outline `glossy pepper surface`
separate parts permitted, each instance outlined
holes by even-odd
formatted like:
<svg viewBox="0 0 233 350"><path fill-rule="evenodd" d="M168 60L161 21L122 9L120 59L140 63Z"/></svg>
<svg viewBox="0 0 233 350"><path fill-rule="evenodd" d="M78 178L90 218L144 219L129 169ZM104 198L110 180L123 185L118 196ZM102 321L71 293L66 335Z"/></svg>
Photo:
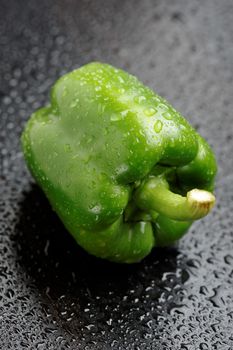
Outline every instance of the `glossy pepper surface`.
<svg viewBox="0 0 233 350"><path fill-rule="evenodd" d="M22 145L25 158L31 172L65 226L79 244L90 254L113 261L129 263L138 262L148 254L153 247L172 244L185 233L193 221L206 215L213 206L215 199L212 193L216 171L216 162L212 151L206 142L173 107L134 77L123 71L106 64L93 62L63 76L56 82L51 91L51 104L36 111L29 120L22 135Z"/></svg>

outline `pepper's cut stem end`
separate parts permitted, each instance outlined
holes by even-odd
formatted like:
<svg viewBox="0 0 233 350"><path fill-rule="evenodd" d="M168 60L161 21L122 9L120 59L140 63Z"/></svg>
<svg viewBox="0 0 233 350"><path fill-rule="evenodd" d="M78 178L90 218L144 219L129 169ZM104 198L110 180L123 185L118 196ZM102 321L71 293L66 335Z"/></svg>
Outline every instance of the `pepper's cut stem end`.
<svg viewBox="0 0 233 350"><path fill-rule="evenodd" d="M167 181L160 177L152 177L140 187L137 189L135 197L137 206L142 210L146 212L150 212L153 211L168 217L171 219L181 221L189 221L201 219L209 213L215 202L215 196L211 192L200 189L191 189L185 196L172 192L169 188Z"/></svg>
<svg viewBox="0 0 233 350"><path fill-rule="evenodd" d="M194 189L187 193L187 202L190 207L193 211L193 214L194 218L200 218L206 216L208 213L213 207L215 203L215 196L210 192L204 190Z"/></svg>

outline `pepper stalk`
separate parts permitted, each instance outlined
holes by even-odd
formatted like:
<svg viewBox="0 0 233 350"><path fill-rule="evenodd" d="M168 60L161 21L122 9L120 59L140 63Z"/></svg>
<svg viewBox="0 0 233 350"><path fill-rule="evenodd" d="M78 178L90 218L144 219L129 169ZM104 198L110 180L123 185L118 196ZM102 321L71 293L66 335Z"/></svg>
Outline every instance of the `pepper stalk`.
<svg viewBox="0 0 233 350"><path fill-rule="evenodd" d="M162 177L152 177L147 180L136 190L134 198L137 206L144 211L155 211L160 214L165 215L171 219L181 221L190 221L199 219L207 215L214 205L215 203L215 196L209 191L198 189L193 189L186 194L185 196L172 192L169 188L168 182Z"/></svg>

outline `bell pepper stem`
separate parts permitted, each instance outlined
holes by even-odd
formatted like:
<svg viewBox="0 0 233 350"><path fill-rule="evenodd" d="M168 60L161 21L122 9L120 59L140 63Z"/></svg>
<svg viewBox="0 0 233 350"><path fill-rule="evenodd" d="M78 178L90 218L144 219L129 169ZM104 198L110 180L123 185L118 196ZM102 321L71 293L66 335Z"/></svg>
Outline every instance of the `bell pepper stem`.
<svg viewBox="0 0 233 350"><path fill-rule="evenodd" d="M207 215L214 205L215 201L215 197L212 193L205 190L195 189L190 191L184 196L175 193L170 190L167 182L164 178L158 177L153 177L148 180L138 188L135 194L135 199L139 208L144 211L153 210L170 218L178 221L195 220L199 219Z"/></svg>

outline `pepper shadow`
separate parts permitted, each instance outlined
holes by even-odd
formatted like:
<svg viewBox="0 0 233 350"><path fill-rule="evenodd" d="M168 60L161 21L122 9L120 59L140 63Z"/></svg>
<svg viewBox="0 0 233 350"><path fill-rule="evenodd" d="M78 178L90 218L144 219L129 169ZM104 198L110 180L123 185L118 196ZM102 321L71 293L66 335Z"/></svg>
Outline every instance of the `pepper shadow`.
<svg viewBox="0 0 233 350"><path fill-rule="evenodd" d="M32 283L36 286L40 298L42 297L47 314L61 322L63 327L70 330L74 334L91 322L87 310L91 307L94 320L102 325L110 318L114 321L120 318L129 318L128 311L132 306L135 300L139 300L138 308L140 314L144 314L153 301L154 313L159 310L159 299L162 293L173 289L174 285L178 283L176 275L178 250L174 249L156 249L145 259L141 263L130 265L112 263L91 256L81 249L66 230L47 200L43 193L36 185L32 185L30 191L24 194L20 207L19 220L16 226L16 235L17 259ZM168 274L172 275L172 279L163 278ZM167 299L174 303L173 298ZM118 311L114 310L118 304ZM149 299L145 296L149 293Z"/></svg>

